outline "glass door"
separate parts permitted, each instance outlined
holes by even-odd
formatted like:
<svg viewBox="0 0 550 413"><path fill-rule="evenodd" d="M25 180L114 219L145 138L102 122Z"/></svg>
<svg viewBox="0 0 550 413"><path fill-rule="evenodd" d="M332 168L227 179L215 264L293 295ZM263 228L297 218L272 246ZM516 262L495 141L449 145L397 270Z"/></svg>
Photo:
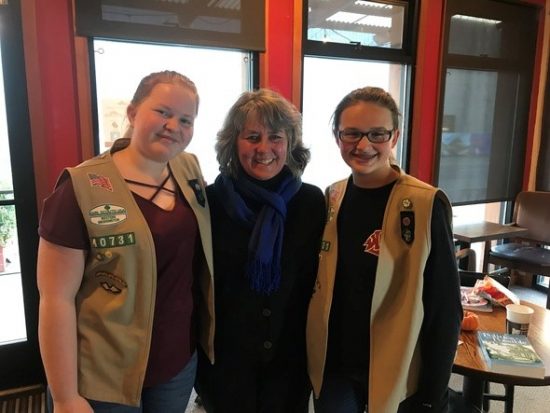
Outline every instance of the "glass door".
<svg viewBox="0 0 550 413"><path fill-rule="evenodd" d="M38 348L37 330L38 296L36 286L37 213L32 165L32 152L28 113L27 95L21 31L20 6L19 1L11 0L0 7L0 209L0 357L1 363L0 390L43 382L43 376Z"/></svg>

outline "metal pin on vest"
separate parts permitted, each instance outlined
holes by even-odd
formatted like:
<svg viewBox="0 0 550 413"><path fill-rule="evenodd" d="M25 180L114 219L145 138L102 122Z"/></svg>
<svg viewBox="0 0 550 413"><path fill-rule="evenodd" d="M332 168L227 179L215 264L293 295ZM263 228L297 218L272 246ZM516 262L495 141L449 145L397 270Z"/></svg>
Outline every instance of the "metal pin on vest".
<svg viewBox="0 0 550 413"><path fill-rule="evenodd" d="M401 237L407 244L411 244L414 240L414 236L415 220L414 211L412 211L413 203L409 198L402 199L402 207L406 210L400 211L400 215Z"/></svg>

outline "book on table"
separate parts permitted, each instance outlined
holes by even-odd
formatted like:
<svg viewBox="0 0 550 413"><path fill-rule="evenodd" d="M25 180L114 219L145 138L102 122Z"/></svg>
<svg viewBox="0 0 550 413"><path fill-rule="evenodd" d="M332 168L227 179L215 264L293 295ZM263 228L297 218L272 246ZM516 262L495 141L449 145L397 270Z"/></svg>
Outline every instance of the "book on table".
<svg viewBox="0 0 550 413"><path fill-rule="evenodd" d="M482 331L478 331L478 342L483 356L489 370L496 373L536 378L545 378L545 368L542 360L533 347L527 336L516 334L508 334Z"/></svg>

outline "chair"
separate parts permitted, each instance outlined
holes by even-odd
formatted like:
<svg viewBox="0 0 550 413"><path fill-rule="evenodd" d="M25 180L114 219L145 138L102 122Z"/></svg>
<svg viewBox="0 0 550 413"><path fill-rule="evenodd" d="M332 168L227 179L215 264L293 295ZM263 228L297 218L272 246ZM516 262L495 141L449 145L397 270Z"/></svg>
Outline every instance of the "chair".
<svg viewBox="0 0 550 413"><path fill-rule="evenodd" d="M476 407L467 402L462 396L462 394L451 389L449 389L449 413L482 413L482 411Z"/></svg>
<svg viewBox="0 0 550 413"><path fill-rule="evenodd" d="M465 270L471 271L475 271L476 263L476 253L474 249L468 248L459 248L455 253L457 261L457 265L459 269L463 269L461 264L466 261L466 266Z"/></svg>
<svg viewBox="0 0 550 413"><path fill-rule="evenodd" d="M474 286L476 281L482 279L487 275L497 281L505 287L508 288L510 284L511 276L506 271L502 270L497 271L486 274L480 272L461 270L459 269L458 274L459 272L460 284L461 286L472 287Z"/></svg>
<svg viewBox="0 0 550 413"><path fill-rule="evenodd" d="M550 192L534 191L527 191L517 194L514 209L513 224L529 230L527 237L517 239L512 242L494 246L489 253L488 262L495 265L536 275L550 276L550 230ZM550 291L548 292L546 308L550 309Z"/></svg>

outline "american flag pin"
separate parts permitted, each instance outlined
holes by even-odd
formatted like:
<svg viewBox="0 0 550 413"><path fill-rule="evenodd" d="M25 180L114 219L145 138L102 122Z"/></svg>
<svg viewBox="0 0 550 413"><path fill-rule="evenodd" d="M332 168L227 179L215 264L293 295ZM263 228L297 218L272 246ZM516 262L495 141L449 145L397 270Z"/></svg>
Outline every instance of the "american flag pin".
<svg viewBox="0 0 550 413"><path fill-rule="evenodd" d="M113 192L113 187L111 183L109 178L101 175L98 175L94 173L88 173L89 182L92 187L99 187L107 190L111 192Z"/></svg>

